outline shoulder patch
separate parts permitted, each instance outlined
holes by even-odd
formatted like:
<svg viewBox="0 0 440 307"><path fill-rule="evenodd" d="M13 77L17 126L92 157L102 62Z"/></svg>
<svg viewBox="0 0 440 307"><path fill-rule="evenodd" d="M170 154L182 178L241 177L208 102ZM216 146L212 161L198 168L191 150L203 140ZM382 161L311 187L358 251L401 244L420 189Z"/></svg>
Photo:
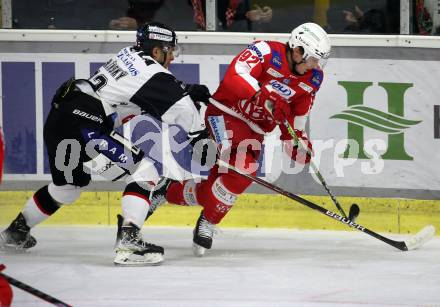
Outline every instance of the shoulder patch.
<svg viewBox="0 0 440 307"><path fill-rule="evenodd" d="M272 55L271 62L272 65L279 69L281 69L282 66L281 57L280 53L276 51L272 51Z"/></svg>
<svg viewBox="0 0 440 307"><path fill-rule="evenodd" d="M307 92L310 93L313 91L313 88L305 83L303 82L301 82L297 85L301 88Z"/></svg>
<svg viewBox="0 0 440 307"><path fill-rule="evenodd" d="M285 76L271 67L269 67L266 71L268 74L276 78L281 78Z"/></svg>
<svg viewBox="0 0 440 307"><path fill-rule="evenodd" d="M312 75L310 81L314 86L319 87L321 84L323 80L323 72L321 70L313 69L312 71Z"/></svg>

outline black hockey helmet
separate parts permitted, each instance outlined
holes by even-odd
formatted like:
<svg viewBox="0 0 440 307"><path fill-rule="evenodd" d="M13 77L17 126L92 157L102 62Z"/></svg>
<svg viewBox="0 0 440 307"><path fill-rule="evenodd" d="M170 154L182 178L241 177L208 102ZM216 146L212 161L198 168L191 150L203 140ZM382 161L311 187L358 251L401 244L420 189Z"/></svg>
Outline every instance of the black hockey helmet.
<svg viewBox="0 0 440 307"><path fill-rule="evenodd" d="M143 51L150 56L154 47L159 47L166 52L170 47L174 48L175 58L178 54L178 50L177 39L175 31L170 27L164 24L157 22L149 22L140 27L137 31L136 38L136 47Z"/></svg>

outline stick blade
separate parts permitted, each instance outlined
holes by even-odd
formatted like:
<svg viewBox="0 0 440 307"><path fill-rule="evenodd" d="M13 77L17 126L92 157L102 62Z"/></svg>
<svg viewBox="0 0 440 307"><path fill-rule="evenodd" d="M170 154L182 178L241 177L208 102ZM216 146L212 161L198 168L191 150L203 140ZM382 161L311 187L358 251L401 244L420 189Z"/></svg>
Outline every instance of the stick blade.
<svg viewBox="0 0 440 307"><path fill-rule="evenodd" d="M436 229L433 225L430 225L426 226L421 230L414 236L405 242L406 246L407 246L407 250L414 250L419 248L432 238L435 234Z"/></svg>

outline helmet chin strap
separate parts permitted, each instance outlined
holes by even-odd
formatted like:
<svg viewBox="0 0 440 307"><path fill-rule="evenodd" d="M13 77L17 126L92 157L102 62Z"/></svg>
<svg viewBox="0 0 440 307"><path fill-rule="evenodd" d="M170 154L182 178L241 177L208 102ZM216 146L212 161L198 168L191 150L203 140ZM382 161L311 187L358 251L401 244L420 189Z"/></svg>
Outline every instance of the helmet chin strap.
<svg viewBox="0 0 440 307"><path fill-rule="evenodd" d="M289 51L290 55L289 55L291 63L292 63L292 72L296 75L301 75L297 70L297 65L301 64L302 63L304 62L302 61L298 63L294 60L293 53L294 52L292 48L289 48Z"/></svg>
<svg viewBox="0 0 440 307"><path fill-rule="evenodd" d="M167 61L168 57L168 50L170 50L166 47L164 47L160 50L164 53L164 58L162 62L159 62L163 67L168 68L164 66Z"/></svg>
<svg viewBox="0 0 440 307"><path fill-rule="evenodd" d="M167 57L167 52L165 52L162 48L161 50L163 53L164 54L163 61L159 61L157 60L158 63L164 67L165 67L164 64L166 63Z"/></svg>

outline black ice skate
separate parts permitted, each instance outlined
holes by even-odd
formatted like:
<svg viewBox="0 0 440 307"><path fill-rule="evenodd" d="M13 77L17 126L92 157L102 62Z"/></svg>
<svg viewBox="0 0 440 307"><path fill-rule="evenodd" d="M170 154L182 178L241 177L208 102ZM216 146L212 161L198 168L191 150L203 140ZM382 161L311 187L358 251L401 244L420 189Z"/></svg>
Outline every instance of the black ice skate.
<svg viewBox="0 0 440 307"><path fill-rule="evenodd" d="M164 259L164 248L143 241L139 228L135 225L131 223L126 226L121 225L123 220L122 216L118 216L118 227L117 240L115 248L116 256L114 260L114 265L129 266L137 266L156 265L161 263Z"/></svg>
<svg viewBox="0 0 440 307"><path fill-rule="evenodd" d="M0 249L5 250L18 251L22 251L30 248L36 245L36 239L30 235L30 229L27 225L24 217L21 212L14 221L10 225L7 229L0 233Z"/></svg>
<svg viewBox="0 0 440 307"><path fill-rule="evenodd" d="M150 198L149 196L150 203L150 207L147 216L145 220L147 220L154 212L157 208L166 202L166 196L167 190L169 186L172 182L176 181L171 179L163 177L159 182L155 189L150 192Z"/></svg>
<svg viewBox="0 0 440 307"><path fill-rule="evenodd" d="M214 233L216 233L216 226L205 219L202 211L198 220L195 228L193 232L193 251L195 256L202 257L206 250L212 248L212 242Z"/></svg>

